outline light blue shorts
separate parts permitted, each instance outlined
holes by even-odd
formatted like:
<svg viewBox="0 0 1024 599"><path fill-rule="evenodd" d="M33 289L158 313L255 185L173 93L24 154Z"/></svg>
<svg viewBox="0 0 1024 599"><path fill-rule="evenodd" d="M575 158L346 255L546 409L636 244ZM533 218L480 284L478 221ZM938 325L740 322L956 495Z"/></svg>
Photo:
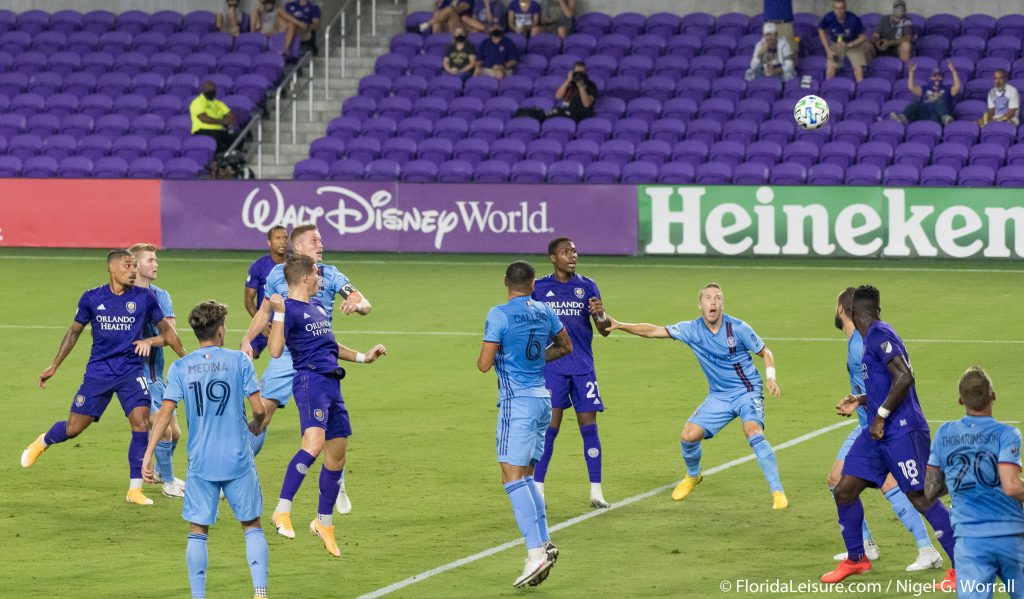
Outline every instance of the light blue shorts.
<svg viewBox="0 0 1024 599"><path fill-rule="evenodd" d="M714 395L709 395L690 417L689 421L702 427L705 431L705 438L710 439L738 416L742 422L755 421L764 429L764 401L762 393L759 389L732 398Z"/></svg>
<svg viewBox="0 0 1024 599"><path fill-rule="evenodd" d="M147 387L148 387L151 399L151 416L155 416L162 406L163 398L166 387L162 379L158 379L155 381L147 380ZM177 412L175 407L174 413L176 417Z"/></svg>
<svg viewBox="0 0 1024 599"><path fill-rule="evenodd" d="M1008 535L995 537L956 537L955 549L958 598L980 599L993 597L993 591L997 591L1000 596L1007 594L1013 599L1024 599L1024 535ZM997 584L997 577L1002 581L1003 585Z"/></svg>
<svg viewBox="0 0 1024 599"><path fill-rule="evenodd" d="M261 516L263 506L261 489L255 466L249 472L241 477L227 481L208 481L191 472L187 474L182 516L184 520L196 524L207 526L214 524L217 520L219 496L222 489L236 519L241 522L249 522Z"/></svg>
<svg viewBox="0 0 1024 599"><path fill-rule="evenodd" d="M551 419L551 408L550 397L517 397L513 399L501 399L498 404L499 411L496 430L497 461L517 466L530 466L540 460L544 451L545 434Z"/></svg>
<svg viewBox="0 0 1024 599"><path fill-rule="evenodd" d="M292 359L290 353L286 351L281 357L271 359L260 381L261 395L264 399L276 400L280 407L284 407L289 401L292 395L292 388L295 371L292 365Z"/></svg>
<svg viewBox="0 0 1024 599"><path fill-rule="evenodd" d="M859 423L849 434L844 440L836 456L836 461L845 461L847 455L854 442L863 430Z"/></svg>

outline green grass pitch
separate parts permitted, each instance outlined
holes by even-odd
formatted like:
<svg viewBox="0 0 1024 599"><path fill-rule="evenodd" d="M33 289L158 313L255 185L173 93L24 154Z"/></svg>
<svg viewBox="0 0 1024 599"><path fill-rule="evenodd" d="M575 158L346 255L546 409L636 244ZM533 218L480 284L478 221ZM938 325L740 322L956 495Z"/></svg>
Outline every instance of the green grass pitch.
<svg viewBox="0 0 1024 599"><path fill-rule="evenodd" d="M268 524L287 462L299 445L295 409L277 413L258 464L264 495L272 598L356 597L519 537L494 458L496 376L475 369L485 311L506 298L501 279L508 256L327 255L326 262L338 265L374 303L371 316L335 316L339 340L360 350L385 342L390 354L378 364L351 367L342 387L354 426L346 480L355 511L335 518L342 559L331 559L305 528L315 512L318 465L313 468L294 504L295 541L278 537ZM906 339L926 417L936 422L961 416L954 389L961 371L975 363L989 369L999 394L995 415L1004 420L1024 420L1020 295L1024 289L1024 266L1007 262L912 262L588 257L582 247L579 272L598 281L609 313L622 320L670 323L697 317L697 287L712 279L723 285L727 312L751 323L776 354L782 399L766 399L767 437L775 446L839 422L831 407L847 392L844 342L832 324L835 296L845 285L871 283L882 289L883 314ZM156 598L189 596L184 556L187 527L180 517L181 501L160 496L158 486L147 487L154 507L125 505L128 428L116 402L85 435L50 450L28 471L17 465L22 448L66 413L83 371L91 339L86 334L45 391L37 387L36 376L52 359L82 290L106 282L102 251L2 250L0 254L0 394L0 535L5 572L1 595L8 597L89 597ZM772 512L769 490L754 460L710 475L688 500L676 504L665 491L554 533L563 555L545 585L521 591L510 588L526 553L520 545L397 590L392 597L703 597L723 594L724 581L816 581L842 549L834 507L823 480L848 429L842 426L777 452L791 508ZM618 502L676 481L684 472L677 439L683 423L705 395L707 385L689 349L673 341L636 339L619 333L595 341L597 370L607 411L598 418L603 446L605 497ZM258 253L162 251L158 283L172 294L186 348L197 345L183 318L194 303L212 297L229 304L229 346L235 348L248 321L242 302L245 270ZM882 585L863 596L897 596L891 581L929 582L940 572L904 573L916 549L880 494L870 490L865 496L866 514L883 552L872 573L853 580ZM545 485L552 526L590 511L581 441L568 414ZM211 529L208 597L252 597L241 529L222 502L221 521ZM705 469L751 454L737 422L703 447ZM186 472L184 443L174 459L179 477ZM526 256L546 274L546 256Z"/></svg>

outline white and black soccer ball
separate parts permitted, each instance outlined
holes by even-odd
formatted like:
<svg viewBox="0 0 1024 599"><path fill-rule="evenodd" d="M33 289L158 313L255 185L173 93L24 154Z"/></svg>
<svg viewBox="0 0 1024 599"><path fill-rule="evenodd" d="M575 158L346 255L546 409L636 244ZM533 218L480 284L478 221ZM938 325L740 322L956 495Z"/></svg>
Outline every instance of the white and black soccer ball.
<svg viewBox="0 0 1024 599"><path fill-rule="evenodd" d="M825 100L815 95L809 95L800 99L796 104L794 110L794 117L797 124L802 128L806 130L814 130L821 127L828 121L829 115L829 106Z"/></svg>

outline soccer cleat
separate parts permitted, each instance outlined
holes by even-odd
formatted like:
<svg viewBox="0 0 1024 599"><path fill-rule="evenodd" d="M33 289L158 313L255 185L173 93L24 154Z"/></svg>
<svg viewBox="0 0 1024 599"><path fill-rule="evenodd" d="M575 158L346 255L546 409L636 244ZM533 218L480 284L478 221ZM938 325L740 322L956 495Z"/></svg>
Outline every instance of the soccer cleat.
<svg viewBox="0 0 1024 599"><path fill-rule="evenodd" d="M821 576L821 581L828 584L834 584L839 582L852 575L862 574L870 571L871 567L870 561L866 556L855 562L845 559L838 564L836 569Z"/></svg>
<svg viewBox="0 0 1024 599"><path fill-rule="evenodd" d="M154 502L144 494L141 488L130 488L127 493L126 500L128 503L132 503L140 505L152 505Z"/></svg>
<svg viewBox="0 0 1024 599"><path fill-rule="evenodd" d="M688 473L683 480L676 486L672 493L672 500L679 501L685 499L693 490L696 486L702 482L703 478L703 474L698 474L697 477L691 477Z"/></svg>
<svg viewBox="0 0 1024 599"><path fill-rule="evenodd" d="M519 588L531 583L549 570L554 563L546 555L542 558L536 561L527 557L523 572L513 583L513 587Z"/></svg>
<svg viewBox="0 0 1024 599"><path fill-rule="evenodd" d="M547 541L544 546L548 561L551 561L551 566L536 577L533 581L529 582L529 586L538 586L546 580L550 574L551 570L557 561L559 550L554 544L549 541Z"/></svg>
<svg viewBox="0 0 1024 599"><path fill-rule="evenodd" d="M925 548L920 549L916 561L906 567L906 571L910 572L915 571L919 571L929 569L941 569L943 565L943 558L934 547L929 546Z"/></svg>
<svg viewBox="0 0 1024 599"><path fill-rule="evenodd" d="M610 507L610 504L605 500L601 494L593 494L592 492L590 500L591 507L598 509L606 509Z"/></svg>
<svg viewBox="0 0 1024 599"><path fill-rule="evenodd" d="M788 500L784 492L780 491L776 491L772 493L773 500L773 504L772 509L777 510L781 510L787 508L789 504Z"/></svg>
<svg viewBox="0 0 1024 599"><path fill-rule="evenodd" d="M955 569L948 569L946 576L942 581L934 583L934 589L947 592L956 591L957 587L956 578L956 573Z"/></svg>
<svg viewBox="0 0 1024 599"><path fill-rule="evenodd" d="M351 513L352 509L352 505L349 497L347 494L344 482L343 481L340 485L339 493L336 500L335 505L337 512L342 515L347 515Z"/></svg>
<svg viewBox="0 0 1024 599"><path fill-rule="evenodd" d="M43 441L44 437L43 433L22 452L20 463L23 468L27 468L33 465L40 456L44 453L47 448Z"/></svg>
<svg viewBox="0 0 1024 599"><path fill-rule="evenodd" d="M880 549L877 544L873 539L865 539L864 544L865 556L870 560L877 560L880 556ZM843 561L847 559L847 553L843 552L834 556L835 561Z"/></svg>
<svg viewBox="0 0 1024 599"><path fill-rule="evenodd" d="M169 497L184 497L184 491L183 487L179 487L176 483L173 482L169 483L162 483L162 495Z"/></svg>
<svg viewBox="0 0 1024 599"><path fill-rule="evenodd" d="M275 527L278 534L290 539L295 539L295 533L290 518L290 512L274 512L271 521Z"/></svg>
<svg viewBox="0 0 1024 599"><path fill-rule="evenodd" d="M326 527L321 525L316 518L310 524L310 532L321 539L327 552L336 557L340 557L340 550L337 545L334 532L336 527L332 526Z"/></svg>

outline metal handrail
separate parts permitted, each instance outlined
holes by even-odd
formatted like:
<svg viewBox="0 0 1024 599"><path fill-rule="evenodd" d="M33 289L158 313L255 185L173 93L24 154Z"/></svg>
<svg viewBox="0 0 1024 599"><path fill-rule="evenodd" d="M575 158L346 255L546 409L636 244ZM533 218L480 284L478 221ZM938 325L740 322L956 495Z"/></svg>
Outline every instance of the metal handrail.
<svg viewBox="0 0 1024 599"><path fill-rule="evenodd" d="M292 145L297 142L297 95L293 90L297 87L299 71L308 64L309 68L308 83L308 102L309 120L313 120L313 97L314 67L315 63L311 52L307 52L299 60L282 78L282 83L274 90L275 122L275 164L280 164L281 120L281 98L285 87L291 87L293 91L288 98L292 109Z"/></svg>
<svg viewBox="0 0 1024 599"><path fill-rule="evenodd" d="M356 20L355 35L356 55L361 57L362 5L362 0L347 0L338 13L324 29L325 63L325 99L330 99L331 72L330 66L332 49L331 42L331 32L337 26L340 39L341 76L345 79L347 68L347 53L346 49L347 35L347 14L351 6L355 5L354 15ZM376 38L377 32L377 0L371 0L371 35Z"/></svg>

